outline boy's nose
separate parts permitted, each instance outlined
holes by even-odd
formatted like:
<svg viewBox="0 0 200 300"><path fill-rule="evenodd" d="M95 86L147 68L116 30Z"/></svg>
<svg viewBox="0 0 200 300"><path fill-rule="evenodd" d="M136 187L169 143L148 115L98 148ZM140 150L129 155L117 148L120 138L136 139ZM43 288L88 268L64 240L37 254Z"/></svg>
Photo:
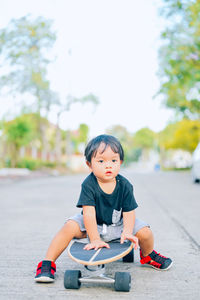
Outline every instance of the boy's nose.
<svg viewBox="0 0 200 300"><path fill-rule="evenodd" d="M109 162L106 163L106 168L111 168L111 163Z"/></svg>

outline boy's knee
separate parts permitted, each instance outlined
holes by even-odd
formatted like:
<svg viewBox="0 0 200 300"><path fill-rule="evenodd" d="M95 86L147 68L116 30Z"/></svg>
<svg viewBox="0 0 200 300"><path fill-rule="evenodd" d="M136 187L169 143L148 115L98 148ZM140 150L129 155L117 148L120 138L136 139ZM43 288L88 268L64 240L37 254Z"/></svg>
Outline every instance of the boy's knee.
<svg viewBox="0 0 200 300"><path fill-rule="evenodd" d="M72 220L68 220L65 224L64 227L67 233L70 233L68 232L72 233L74 238L84 238L86 237L86 233L81 231L79 225L76 221Z"/></svg>
<svg viewBox="0 0 200 300"><path fill-rule="evenodd" d="M69 227L72 231L73 229L76 230L80 230L79 226L77 222L73 220L69 220L64 224L64 228L67 230L69 230Z"/></svg>
<svg viewBox="0 0 200 300"><path fill-rule="evenodd" d="M143 240L142 241L151 239L153 236L151 229L148 227L143 227L143 228L139 230L136 234L136 236L139 240L139 241Z"/></svg>

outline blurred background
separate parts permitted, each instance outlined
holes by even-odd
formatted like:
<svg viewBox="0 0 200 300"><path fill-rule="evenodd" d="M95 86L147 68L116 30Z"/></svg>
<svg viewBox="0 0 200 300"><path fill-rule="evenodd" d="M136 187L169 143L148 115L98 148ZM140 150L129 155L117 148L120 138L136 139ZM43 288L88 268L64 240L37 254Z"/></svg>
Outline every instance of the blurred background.
<svg viewBox="0 0 200 300"><path fill-rule="evenodd" d="M85 171L85 167L83 154L85 146L89 139L99 134L107 133L119 138L125 150L126 158L124 164L137 170L192 170L191 174L194 182L200 181L200 124L200 4L198 0L160 0L154 1L142 0L138 1L128 0L78 0L8 1L0 0L1 7L0 30L0 177L21 175L25 176L35 172L49 172L55 174L62 174Z"/></svg>

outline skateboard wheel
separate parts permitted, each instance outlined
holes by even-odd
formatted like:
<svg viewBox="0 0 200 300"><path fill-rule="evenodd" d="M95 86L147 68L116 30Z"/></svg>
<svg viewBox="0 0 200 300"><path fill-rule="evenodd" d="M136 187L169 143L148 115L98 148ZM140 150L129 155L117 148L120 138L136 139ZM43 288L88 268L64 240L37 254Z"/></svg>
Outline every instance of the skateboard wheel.
<svg viewBox="0 0 200 300"><path fill-rule="evenodd" d="M81 285L81 281L80 283L79 279L81 276L81 271L79 270L66 270L64 276L64 287L67 289L79 289Z"/></svg>
<svg viewBox="0 0 200 300"><path fill-rule="evenodd" d="M123 257L123 262L125 262L129 263L134 262L134 250L132 249L127 255Z"/></svg>
<svg viewBox="0 0 200 300"><path fill-rule="evenodd" d="M131 287L131 276L129 272L116 272L115 275L115 281L114 285L115 291L118 291L129 292Z"/></svg>

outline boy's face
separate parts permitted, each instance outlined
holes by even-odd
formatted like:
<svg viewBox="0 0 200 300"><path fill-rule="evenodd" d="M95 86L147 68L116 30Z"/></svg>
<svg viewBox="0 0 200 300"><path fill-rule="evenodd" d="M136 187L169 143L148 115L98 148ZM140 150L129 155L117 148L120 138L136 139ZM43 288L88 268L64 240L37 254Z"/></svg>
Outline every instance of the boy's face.
<svg viewBox="0 0 200 300"><path fill-rule="evenodd" d="M91 163L87 162L87 166L88 165L90 169L99 180L103 182L109 182L113 181L118 174L119 172L122 161L120 161L120 157L119 153L115 153L111 148L112 147L108 146L107 147L103 153L101 152L105 149L105 144L101 143L97 151L96 156L91 158Z"/></svg>

